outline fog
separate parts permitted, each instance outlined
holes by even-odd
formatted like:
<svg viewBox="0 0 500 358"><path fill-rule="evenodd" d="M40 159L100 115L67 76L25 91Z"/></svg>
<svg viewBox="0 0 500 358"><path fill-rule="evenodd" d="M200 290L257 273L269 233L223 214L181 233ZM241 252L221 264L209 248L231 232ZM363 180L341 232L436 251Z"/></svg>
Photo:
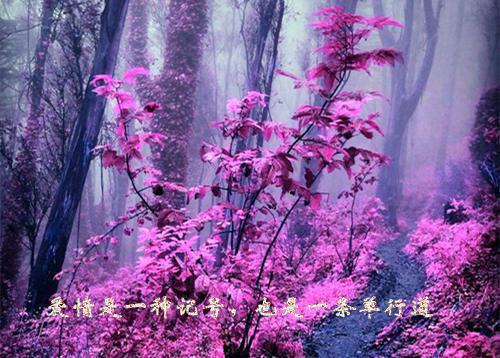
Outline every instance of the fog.
<svg viewBox="0 0 500 358"><path fill-rule="evenodd" d="M426 193L460 191L466 188L445 188L453 174L449 169L450 163L468 168L468 138L475 116L475 108L482 93L498 81L497 63L498 45L498 2L490 0L472 1L436 1L431 2L436 24L435 32L427 34L423 1L414 1L411 40L404 55L404 71L391 68L374 69L370 74L357 73L352 76L346 88L350 90L377 90L388 99L368 104L367 110L381 112L381 127L385 135L367 143L368 148L384 153L389 137L401 136L400 160L390 166L399 168L395 184L387 190L396 194L386 200L398 203L396 209L419 212L429 209L439 212L444 202L430 200ZM214 170L199 159L199 147L202 142L222 143L222 138L211 128L211 122L224 116L226 100L243 96L250 90L265 90L261 88L251 88L249 66L254 45L257 41L259 15L265 1L216 0L210 2L206 35L202 41L202 55L195 96L194 117L188 149L189 161L186 184L195 185L213 182ZM315 1L284 1L285 8L279 31L274 69L286 70L304 78L308 70L321 61L321 54L315 51L319 44L318 36L310 26L320 8L337 4L349 7L364 16L389 16L403 24L403 29L391 29L389 35L395 40L409 27L405 18L406 1L373 1L369 0ZM87 179L70 247L81 245L81 238L101 232L107 220L115 220L122 209L132 203L119 198L130 189L127 181L120 178L116 172L103 170L101 161L94 159ZM146 23L140 28L135 28L130 19L136 16L134 7L129 8L116 71L118 77L135 64L130 54L133 49L129 40L132 33L139 32L146 38L145 57L153 78L160 76L164 63L168 9L165 1L152 0L145 5ZM26 67L25 58L30 59L36 42L41 8L38 1L2 1L2 21L12 20L19 23L14 32L2 40L15 44L23 53L17 62L20 69L16 77L3 87L12 89L22 99L24 88L23 81L31 69ZM294 89L290 78L274 75L270 86L269 120L290 124L292 114L299 105L315 102L313 96L305 89ZM417 98L417 105L401 132L396 134L390 123L398 120L399 113L393 110L396 93L391 93L391 83L397 82L401 73L407 74L404 84L407 96L414 90L423 70L431 69ZM340 173L326 179L321 178L317 190L335 198L348 181L347 175ZM273 36L278 21L275 13L271 23L271 30L264 38L264 51L259 70L266 74L272 64ZM132 262L136 256L135 231L121 249L122 263ZM368 42L363 44L367 49L383 45L378 33ZM211 205L208 199L188 206L192 213ZM424 59L433 38L438 40L429 62ZM112 122L112 112L108 107L105 121L109 127ZM365 192L385 196L373 185ZM24 100L13 98L9 108L14 108ZM88 58L81 58L82 66L88 68ZM23 125L21 117L11 125ZM384 13L377 15L377 2ZM105 130L100 136L102 143L107 135ZM381 185L387 181L381 172ZM296 168L295 175L300 176L300 168Z"/></svg>

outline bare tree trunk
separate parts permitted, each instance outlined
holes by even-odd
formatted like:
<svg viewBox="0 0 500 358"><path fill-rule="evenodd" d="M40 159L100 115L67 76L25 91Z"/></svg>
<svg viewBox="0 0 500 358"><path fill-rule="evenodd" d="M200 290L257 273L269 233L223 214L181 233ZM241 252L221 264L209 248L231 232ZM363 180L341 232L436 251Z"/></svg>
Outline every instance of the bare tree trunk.
<svg viewBox="0 0 500 358"><path fill-rule="evenodd" d="M26 309L33 314L38 314L47 304L51 295L57 291L58 281L54 280L54 275L61 271L74 219L81 197L84 184L92 157L92 151L96 144L101 127L106 100L94 93L91 85L87 84L85 96L80 117L76 125L71 141L70 149L61 180L58 187L37 258L34 271L30 279L29 288L26 300ZM100 74L113 74L116 62L120 41L128 6L128 0L107 0L101 18L101 25L100 36L94 59L91 77Z"/></svg>
<svg viewBox="0 0 500 358"><path fill-rule="evenodd" d="M448 142L452 115L452 111L454 100L455 88L460 46L459 47L459 42L462 36L462 32L464 12L465 5L464 0L461 0L458 4L458 15L453 33L456 37L453 38L453 43L450 60L450 73L446 81L442 92L445 99L445 107L442 116L444 122L437 151L436 168L436 179L440 180L444 179Z"/></svg>
<svg viewBox="0 0 500 358"><path fill-rule="evenodd" d="M36 160L38 152L42 110L41 104L44 82L45 65L54 21L53 14L59 1L53 0L45 0L43 4L40 35L35 51L35 64L31 79L29 97L30 109L20 151L17 157L10 177L6 187L6 201L2 207L1 217L2 227L2 245L0 249L0 327L6 322L6 314L12 302L13 291L21 264L22 244L23 237L30 231L30 240L34 248L34 236L37 231L37 212L33 198L36 193Z"/></svg>
<svg viewBox="0 0 500 358"><path fill-rule="evenodd" d="M154 99L159 102L162 108L153 120L153 128L155 132L165 134L167 138L163 146L157 146L153 148L154 156L153 160L155 167L161 171L163 180L177 183L186 184L189 138L193 121L195 103L194 99L203 49L202 42L203 37L207 30L207 15L208 9L207 0L170 0L169 5L169 12L166 31L166 44L164 52L164 64L161 74L156 82ZM170 204L179 209L185 205L184 195L180 193L174 193L168 197Z"/></svg>
<svg viewBox="0 0 500 358"><path fill-rule="evenodd" d="M500 60L500 0L491 0L484 12L482 22L483 33L486 39L487 51L487 65L485 73L484 85L484 89L487 90L500 84L500 68L499 64Z"/></svg>
<svg viewBox="0 0 500 358"><path fill-rule="evenodd" d="M272 22L276 12L277 0L258 0L256 5L258 21L256 30L252 37L248 39L243 34L243 38L245 42L247 73L247 86L248 90L261 90L262 84L262 79L261 81L264 53L268 36L272 29ZM250 22L254 22L254 19L250 18Z"/></svg>
<svg viewBox="0 0 500 358"><path fill-rule="evenodd" d="M269 97L272 87L273 77L278 55L278 47L282 21L285 8L284 0L256 0L248 3L253 6L251 14L247 13L248 9L246 3L243 12L243 19L240 32L242 37L245 52L246 62L246 91L257 91L268 95L266 102L269 106ZM269 114L268 106L254 111L251 116L260 122L266 121ZM250 145L254 138L249 138L245 140L240 139L237 144L236 150L241 151ZM257 140L261 145L263 141L261 135ZM268 39L271 35L271 39L270 50Z"/></svg>
<svg viewBox="0 0 500 358"><path fill-rule="evenodd" d="M224 79L224 100L228 100L228 92L229 84L232 79L230 77L232 62L234 51L235 29L235 25L236 11L234 7L232 7L231 26L231 30L229 35L228 58L227 56L226 69Z"/></svg>
<svg viewBox="0 0 500 358"><path fill-rule="evenodd" d="M397 226L397 214L402 192L402 159L401 154L408 124L416 109L427 83L431 71L437 43L438 22L443 2L440 0L436 11L432 9L432 0L423 0L425 23L425 33L427 42L425 51L419 71L413 84L409 84L407 76L408 62L412 57L411 47L413 32L414 6L415 1L407 0L405 10L405 27L397 41L392 34L386 30L381 31L381 39L384 47L395 47L402 50L405 60L404 64L396 67L392 74L391 89L391 109L389 119L389 124L383 152L391 157L391 162L381 170L379 185L377 189L377 193L384 203L388 211L388 220L391 225ZM382 16L384 12L382 6L381 0L374 0L374 9L377 16Z"/></svg>
<svg viewBox="0 0 500 358"><path fill-rule="evenodd" d="M246 78L246 86L248 91L258 91L267 95L266 101L268 105L269 97L271 92L275 69L278 57L278 48L281 29L285 8L285 4L284 0L255 0L256 13L249 18L245 18L249 24L242 23L243 27L241 31L245 48L247 73ZM254 118L261 122L266 121L269 114L269 109L267 105L258 113L254 113ZM258 19L255 25L254 15ZM247 29L243 28L246 24L250 27ZM241 149L245 147L243 142Z"/></svg>
<svg viewBox="0 0 500 358"><path fill-rule="evenodd" d="M278 48L283 18L285 9L285 5L284 0L280 0L278 4L277 3L278 8L276 10L276 24L273 29L272 34L272 48L270 56L267 65L264 83L264 89L263 93L267 95L266 100L267 105L263 108L259 121L263 122L267 121L269 114L269 101L271 94L272 86L278 58ZM263 145L263 137L260 133L257 138L257 145L262 148Z"/></svg>
<svg viewBox="0 0 500 358"><path fill-rule="evenodd" d="M149 19L147 0L130 0L130 6L128 18L128 47L129 53L128 64L132 67L136 67L149 68L149 62L147 58L147 47ZM151 81L148 77L140 76L137 80L135 87L135 89L141 101L145 102L153 100L151 91L152 85Z"/></svg>

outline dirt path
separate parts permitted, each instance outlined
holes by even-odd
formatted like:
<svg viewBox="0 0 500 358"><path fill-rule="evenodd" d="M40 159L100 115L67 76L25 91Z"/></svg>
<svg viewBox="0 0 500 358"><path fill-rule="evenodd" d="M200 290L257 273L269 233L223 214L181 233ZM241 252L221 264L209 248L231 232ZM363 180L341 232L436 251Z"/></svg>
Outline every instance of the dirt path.
<svg viewBox="0 0 500 358"><path fill-rule="evenodd" d="M425 275L419 265L408 257L401 251L407 241L407 235L402 235L396 239L381 245L377 251L377 256L383 260L385 264L378 274L373 276L367 289L353 305L359 309L362 305L362 299L373 296L377 298L377 305L381 310L369 319L363 314L354 311L349 317L342 318L334 316L330 316L319 326L313 332L305 343L306 354L310 357L330 357L334 358L353 357L374 357L378 355L372 345L379 331L394 318L383 312L389 299L403 299L410 305L412 297L424 287Z"/></svg>

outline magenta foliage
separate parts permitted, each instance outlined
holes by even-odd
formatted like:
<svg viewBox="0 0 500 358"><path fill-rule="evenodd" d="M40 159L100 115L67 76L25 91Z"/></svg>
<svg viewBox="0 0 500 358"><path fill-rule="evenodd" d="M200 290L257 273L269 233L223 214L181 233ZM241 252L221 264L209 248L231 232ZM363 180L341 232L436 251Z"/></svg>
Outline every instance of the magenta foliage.
<svg viewBox="0 0 500 358"><path fill-rule="evenodd" d="M474 208L467 202L454 202L453 206L463 209L468 220L455 224L451 224L438 220L423 219L414 233L405 249L407 253L424 264L428 278L427 287L420 295L430 297L432 303L431 310L433 317L422 324L416 324L415 320L403 320L394 322L379 335L378 344L389 346L393 353L403 357L417 356L424 357L433 357L439 352L445 357L494 357L499 348L499 337L493 328L497 319L495 312L498 312L498 295L496 283L498 276L498 252L495 248L498 244L498 228L494 218L498 213L498 205L490 194L481 193L476 199L483 206Z"/></svg>
<svg viewBox="0 0 500 358"><path fill-rule="evenodd" d="M161 175L147 164L142 146L171 139L146 131L129 132L128 127L132 121L147 128L157 104L151 102L142 108L123 87L148 72L141 69L128 70L122 82L104 74L93 79L97 93L115 102L117 144L100 146L104 165L126 172L140 201L115 223L111 223L109 232L88 241L70 273L70 286L60 294L72 306L78 297L88 296L99 303L109 296L122 305L140 301L149 305L160 296L174 302L193 299L197 306L206 305L211 297L217 297L234 311L223 310L217 320L202 314L190 318L173 308L164 319L147 310L121 311L122 318L98 317L94 320L47 318L46 333L35 338L52 352L60 349L68 355L89 352L110 355L121 353L136 355L141 353L192 356L216 356L241 353L287 355L301 356L302 352L300 336L310 331L314 323L330 311L308 312L305 306L323 301L331 308L340 296L355 298L367 282L369 272L378 266L373 250L389 233L382 223L379 203L374 199L355 206L354 199L363 186L374 182L370 171L387 161L383 155L352 144L352 139L358 137L370 140L380 130L376 122L378 114L363 115L363 103L381 96L376 93L342 91L350 71L367 71L371 65L393 64L401 59L400 54L390 49L360 50L359 46L373 31L387 25L401 25L387 18L368 18L344 13L338 6L321 11L323 19L314 25L326 39L321 49L324 61L309 71L306 81L285 71L278 72L293 79L296 87L304 87L324 97L323 106L301 105L294 114L294 127L278 122L261 123L251 118L254 109L266 104L265 95L252 91L240 100L229 100L225 117L214 123L224 138L223 145L204 143L200 151L202 161L215 166L216 176L214 183L190 188L161 180ZM132 219L138 220L141 256L135 268L121 269L113 277L89 262L102 263L98 247L104 241L114 242L112 231ZM320 174L344 170L353 183L336 204L327 203L322 194L311 189ZM162 197L164 190L185 192L188 201L213 196L215 204L191 217L186 211L173 209ZM265 298L276 307L293 295L305 315L301 320L291 315L267 318L256 315L256 308ZM268 146L238 149L237 142L261 134ZM310 228L308 235L299 238L293 230L298 217ZM302 163L306 164L304 178L297 177L295 171ZM344 274L346 257L353 265L348 275ZM146 188L138 188L139 174L143 175ZM19 346L29 345L29 334ZM314 170L307 165L313 160L317 163ZM153 187L153 196L146 190ZM75 276L79 269L81 278Z"/></svg>

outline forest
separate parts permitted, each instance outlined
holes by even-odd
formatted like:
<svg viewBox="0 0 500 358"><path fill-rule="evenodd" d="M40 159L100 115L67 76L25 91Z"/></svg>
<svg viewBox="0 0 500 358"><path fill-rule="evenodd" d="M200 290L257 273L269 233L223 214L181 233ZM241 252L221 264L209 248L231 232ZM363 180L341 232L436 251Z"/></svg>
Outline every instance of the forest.
<svg viewBox="0 0 500 358"><path fill-rule="evenodd" d="M500 0L1 0L0 13L0 357L500 357L499 309L500 83Z"/></svg>

